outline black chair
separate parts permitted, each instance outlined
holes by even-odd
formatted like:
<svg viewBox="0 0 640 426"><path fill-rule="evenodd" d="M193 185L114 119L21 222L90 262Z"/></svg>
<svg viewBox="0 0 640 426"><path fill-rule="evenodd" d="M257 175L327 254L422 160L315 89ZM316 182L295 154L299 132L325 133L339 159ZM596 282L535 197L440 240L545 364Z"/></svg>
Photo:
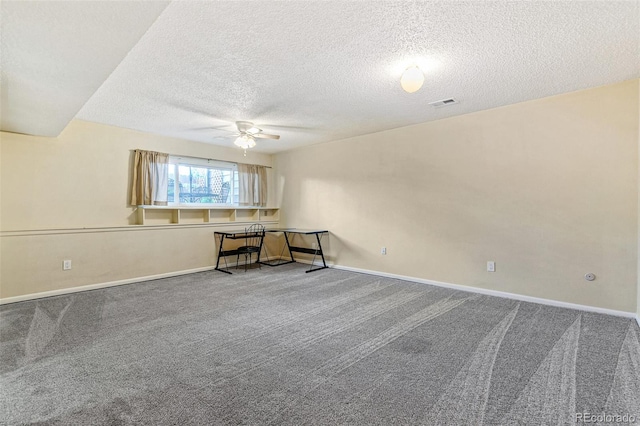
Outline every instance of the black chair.
<svg viewBox="0 0 640 426"><path fill-rule="evenodd" d="M238 266L240 253L245 255L245 271L246 272L248 263L251 263L252 254L256 253L258 262L262 248L265 232L265 227L261 224L254 224L245 229L246 234L245 241L245 245L238 247L237 251L238 255L237 254L236 270ZM257 266L261 267L259 262Z"/></svg>

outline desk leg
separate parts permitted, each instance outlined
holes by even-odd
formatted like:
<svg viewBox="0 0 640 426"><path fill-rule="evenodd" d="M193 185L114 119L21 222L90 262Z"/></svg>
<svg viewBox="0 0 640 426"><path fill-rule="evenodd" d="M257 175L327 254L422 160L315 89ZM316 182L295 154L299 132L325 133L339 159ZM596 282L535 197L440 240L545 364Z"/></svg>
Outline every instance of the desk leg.
<svg viewBox="0 0 640 426"><path fill-rule="evenodd" d="M215 270L217 270L228 274L232 274L231 272L223 269L220 269L219 266L221 256L223 248L223 242L225 237L223 233L220 238L220 242L217 260Z"/></svg>
<svg viewBox="0 0 640 426"><path fill-rule="evenodd" d="M260 241L259 250L257 254L257 259L256 263L258 264L259 268L261 264L260 257L262 251L265 235L264 230L263 232Z"/></svg>
<svg viewBox="0 0 640 426"><path fill-rule="evenodd" d="M306 273L307 273L327 268L326 262L323 253L321 245L321 239L320 234L315 233L318 245L318 249L316 251L312 260L311 267ZM323 262L323 266L313 269L313 265L317 254L320 254Z"/></svg>
<svg viewBox="0 0 640 426"><path fill-rule="evenodd" d="M295 261L293 258L292 252L287 233L283 232L285 239L286 243L286 247L289 251L290 256L290 260L289 260L282 262L281 259L278 260L278 263L273 263L270 261L264 262L260 261L259 263L272 267L284 265L285 264L294 263ZM283 247L279 255L280 258L284 255L285 247ZM268 257L268 252L267 254L267 259Z"/></svg>
<svg viewBox="0 0 640 426"><path fill-rule="evenodd" d="M295 261L293 257L289 240L287 232L284 232L284 235L288 251L289 251L291 261L287 263L294 263Z"/></svg>

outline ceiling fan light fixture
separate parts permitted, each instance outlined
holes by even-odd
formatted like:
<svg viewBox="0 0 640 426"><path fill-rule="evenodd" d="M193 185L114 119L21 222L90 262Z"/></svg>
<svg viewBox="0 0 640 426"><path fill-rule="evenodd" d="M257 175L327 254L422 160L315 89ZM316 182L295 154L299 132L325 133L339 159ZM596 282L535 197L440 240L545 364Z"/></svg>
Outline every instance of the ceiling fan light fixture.
<svg viewBox="0 0 640 426"><path fill-rule="evenodd" d="M234 141L235 145L245 150L249 148L252 148L256 146L256 142L255 142L254 138L249 135L244 134L240 136Z"/></svg>
<svg viewBox="0 0 640 426"><path fill-rule="evenodd" d="M413 93L420 89L424 82L424 74L417 65L413 65L404 70L400 82L403 89L408 93Z"/></svg>

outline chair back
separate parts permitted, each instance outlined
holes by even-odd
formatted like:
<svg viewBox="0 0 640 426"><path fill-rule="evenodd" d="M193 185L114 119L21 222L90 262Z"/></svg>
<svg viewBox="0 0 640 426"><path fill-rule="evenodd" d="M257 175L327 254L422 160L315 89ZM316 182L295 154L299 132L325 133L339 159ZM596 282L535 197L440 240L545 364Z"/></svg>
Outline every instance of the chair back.
<svg viewBox="0 0 640 426"><path fill-rule="evenodd" d="M253 247L261 247L262 242L265 234L265 229L264 225L260 224L253 224L245 229L247 234L246 239L246 246Z"/></svg>

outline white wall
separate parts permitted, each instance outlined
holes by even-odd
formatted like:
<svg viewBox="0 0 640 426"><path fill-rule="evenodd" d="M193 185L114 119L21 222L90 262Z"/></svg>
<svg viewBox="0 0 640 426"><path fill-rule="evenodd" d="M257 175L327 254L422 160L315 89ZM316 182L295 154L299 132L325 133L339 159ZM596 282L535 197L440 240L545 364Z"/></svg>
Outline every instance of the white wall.
<svg viewBox="0 0 640 426"><path fill-rule="evenodd" d="M638 278L638 79L610 86L566 94L457 117L294 150L276 155L275 164L285 226L326 227L332 232L328 257L339 265L629 312L636 312ZM486 261L496 261L496 273L486 272ZM582 277L590 271L598 277L590 283ZM389 250L385 257L379 253L383 245Z"/></svg>

